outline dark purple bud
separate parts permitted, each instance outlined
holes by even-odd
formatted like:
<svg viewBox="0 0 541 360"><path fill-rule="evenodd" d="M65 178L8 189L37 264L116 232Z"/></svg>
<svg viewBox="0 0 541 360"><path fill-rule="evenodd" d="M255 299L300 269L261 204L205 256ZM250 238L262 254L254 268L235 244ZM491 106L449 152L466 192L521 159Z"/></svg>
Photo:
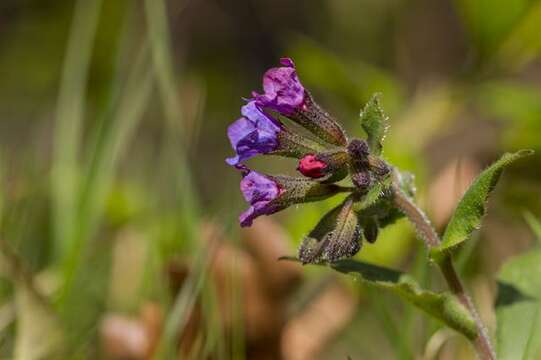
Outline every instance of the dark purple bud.
<svg viewBox="0 0 541 360"><path fill-rule="evenodd" d="M368 145L365 140L356 139L352 139L348 145L348 151L350 159L351 177L353 182L356 187L363 191L367 190L372 183L372 177L370 172L369 161L368 163L369 149Z"/></svg>
<svg viewBox="0 0 541 360"><path fill-rule="evenodd" d="M363 191L368 189L372 183L372 179L369 171L367 170L361 170L363 171L358 171L351 174L351 178L354 185L358 188Z"/></svg>
<svg viewBox="0 0 541 360"><path fill-rule="evenodd" d="M333 184L322 184L318 182L302 178L298 178L286 176L274 176L264 175L240 165L239 164L238 168L243 172L243 179L241 180L240 187L245 199L250 205L249 209L242 213L239 218L241 226L250 226L255 218L261 215L269 215L282 210L294 204L323 200L336 194L342 192L349 190Z"/></svg>
<svg viewBox="0 0 541 360"><path fill-rule="evenodd" d="M262 107L271 109L285 116L298 123L324 140L332 144L343 146L347 145L347 139L345 133L337 122L326 112L321 109L314 101L312 97L309 93L299 81L293 61L287 57L280 60L283 67L272 68L267 71L263 78L263 84L264 94L253 93L254 98Z"/></svg>
<svg viewBox="0 0 541 360"><path fill-rule="evenodd" d="M363 231L365 239L370 243L374 243L377 239L379 230L377 220L375 219L367 219L363 225L364 228Z"/></svg>
<svg viewBox="0 0 541 360"><path fill-rule="evenodd" d="M365 140L357 139L352 139L348 145L348 151L353 160L360 161L364 163L368 161L369 150L369 146Z"/></svg>

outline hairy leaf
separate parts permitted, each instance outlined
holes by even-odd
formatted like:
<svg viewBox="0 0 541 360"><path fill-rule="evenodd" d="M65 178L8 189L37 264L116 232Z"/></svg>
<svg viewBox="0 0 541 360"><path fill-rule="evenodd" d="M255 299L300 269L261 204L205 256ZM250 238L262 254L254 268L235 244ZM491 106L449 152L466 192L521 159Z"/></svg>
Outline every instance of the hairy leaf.
<svg viewBox="0 0 541 360"><path fill-rule="evenodd" d="M531 155L534 152L530 150L522 150L515 153L506 153L499 160L483 171L466 192L460 201L446 229L441 245L431 250L431 256L436 259L441 258L446 252L451 250L469 238L472 232L480 227L482 218L486 210L486 202L490 194L494 188L505 166L525 156Z"/></svg>
<svg viewBox="0 0 541 360"><path fill-rule="evenodd" d="M498 277L498 297L496 303L497 329L497 347L499 359L541 359L541 250L535 250L509 260L502 268Z"/></svg>
<svg viewBox="0 0 541 360"><path fill-rule="evenodd" d="M378 222L378 228L383 228L394 223L399 219L403 217L403 213L396 209L392 199L392 195L390 188L392 180L392 176L388 176L373 185L360 201L356 202L354 206L355 210L362 219L371 218ZM415 189L413 188L412 176L403 176L404 174L398 173L399 182L402 189L412 196L414 196Z"/></svg>
<svg viewBox="0 0 541 360"><path fill-rule="evenodd" d="M409 275L398 271L362 262L349 259L350 260L343 260L330 264L332 268L340 272L357 276L363 281L374 286L392 291L405 300L437 319L443 322L448 326L463 334L470 339L476 338L477 334L475 322L467 310L452 294L447 292L439 293L429 291L422 289L416 281Z"/></svg>
<svg viewBox="0 0 541 360"><path fill-rule="evenodd" d="M380 105L379 100L379 94L375 94L366 104L360 115L361 125L367 135L367 140L371 153L375 155L380 155L382 150L382 144L388 128L388 119Z"/></svg>
<svg viewBox="0 0 541 360"><path fill-rule="evenodd" d="M390 175L384 179L375 183L368 191L363 197L360 201L356 202L354 206L356 211L360 211L378 205L377 203L386 195L386 191L390 188L392 180Z"/></svg>

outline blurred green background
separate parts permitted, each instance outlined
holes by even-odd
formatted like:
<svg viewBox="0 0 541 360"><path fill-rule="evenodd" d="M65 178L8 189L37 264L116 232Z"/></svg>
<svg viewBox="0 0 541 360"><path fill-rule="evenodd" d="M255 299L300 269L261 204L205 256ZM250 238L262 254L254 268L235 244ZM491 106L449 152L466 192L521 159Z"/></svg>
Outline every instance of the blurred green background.
<svg viewBox="0 0 541 360"><path fill-rule="evenodd" d="M392 125L383 154L391 163L416 174L419 201L442 231L461 193L479 171L506 151L529 147L539 154L509 168L491 201L485 226L461 252L457 262L490 330L494 332L494 275L504 260L530 247L534 240L536 219L541 213L541 2L532 0L241 0L115 0L2 0L0 7L0 251L0 358L35 359L174 359L314 359L468 359L474 356L464 340L395 298L321 270L274 261L278 256L293 254L301 238L337 200L291 208L269 219L259 219L251 231L239 231L236 218L245 205L238 189L239 174L223 162L231 153L225 128L238 117L242 99L261 87L261 75L284 55L294 58L302 82L353 136L363 136L357 117L360 109L374 92L380 92ZM358 256L372 262L410 271L424 284L442 290L442 279L426 261L426 253L405 221L384 230L375 245L366 245ZM267 172L295 174L293 161L267 157L251 160L249 165Z"/></svg>

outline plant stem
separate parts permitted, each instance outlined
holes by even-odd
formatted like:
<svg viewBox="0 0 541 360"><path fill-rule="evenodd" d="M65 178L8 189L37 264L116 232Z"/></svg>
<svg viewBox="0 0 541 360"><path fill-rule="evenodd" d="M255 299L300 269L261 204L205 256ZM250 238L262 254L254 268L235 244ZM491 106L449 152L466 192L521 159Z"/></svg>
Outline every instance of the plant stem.
<svg viewBox="0 0 541 360"><path fill-rule="evenodd" d="M452 262L451 256L449 254L439 265L442 272L452 292L456 295L459 300L470 312L476 322L479 333L478 337L475 340L475 346L481 359L495 359L496 357L488 336L486 328L482 322L471 299L466 292Z"/></svg>
<svg viewBox="0 0 541 360"><path fill-rule="evenodd" d="M496 356L492 346L486 329L479 316L471 299L466 292L458 275L453 265L452 258L450 254L437 263L451 291L471 314L476 324L478 335L473 343L479 358L485 360L495 360ZM396 181L393 181L393 191L395 204L406 216L414 225L418 234L425 242L429 249L437 246L442 242L425 213L420 209L416 205L400 188Z"/></svg>

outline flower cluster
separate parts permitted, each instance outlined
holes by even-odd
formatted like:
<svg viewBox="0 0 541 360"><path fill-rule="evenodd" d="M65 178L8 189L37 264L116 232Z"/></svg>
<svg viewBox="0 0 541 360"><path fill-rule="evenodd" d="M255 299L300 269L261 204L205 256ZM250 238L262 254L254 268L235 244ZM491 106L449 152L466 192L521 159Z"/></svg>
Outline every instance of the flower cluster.
<svg viewBox="0 0 541 360"><path fill-rule="evenodd" d="M303 263L330 262L353 255L360 250L363 238L372 243L376 240L379 228L393 221L400 215L391 208L389 185L392 169L379 156L385 127L372 130L373 114L379 114L383 123L384 118L375 97L363 112L367 118L361 122L368 136L367 140L348 138L342 128L332 116L318 105L299 80L293 60L283 57L280 67L270 69L263 75L263 94L253 92L252 97L241 109L241 117L228 127L228 136L236 155L225 161L241 171L242 177L240 188L250 206L239 218L241 226L250 226L256 217L275 213L295 204L322 200L340 193L348 193L346 199L337 207L324 216L314 229L304 240L299 253L299 258ZM243 162L257 155L280 155L299 159L297 169L302 176L297 177L263 174L250 169ZM285 118L308 130L302 134L289 128L281 121ZM351 183L344 186L336 183L342 181Z"/></svg>

